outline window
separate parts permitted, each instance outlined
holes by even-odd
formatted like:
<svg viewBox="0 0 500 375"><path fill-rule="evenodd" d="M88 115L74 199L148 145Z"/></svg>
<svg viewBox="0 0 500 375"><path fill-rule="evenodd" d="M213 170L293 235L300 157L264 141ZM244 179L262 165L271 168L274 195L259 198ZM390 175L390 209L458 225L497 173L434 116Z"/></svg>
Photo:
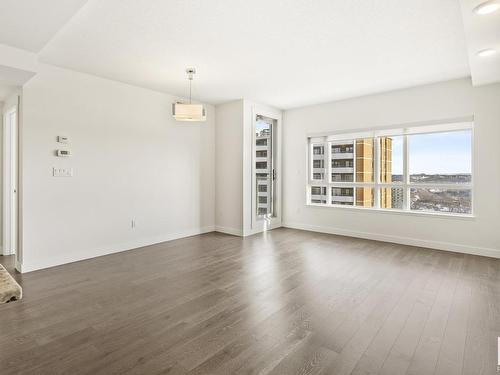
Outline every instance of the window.
<svg viewBox="0 0 500 375"><path fill-rule="evenodd" d="M371 131L354 134L333 134L309 139L310 151L310 177L308 185L308 203L330 206L349 206L357 208L395 210L410 212L430 212L448 214L471 215L473 211L472 202L472 155L473 123L468 123L424 126L401 129Z"/></svg>
<svg viewBox="0 0 500 375"><path fill-rule="evenodd" d="M354 189L350 187L332 187L331 190L331 204L346 205L354 205Z"/></svg>
<svg viewBox="0 0 500 375"><path fill-rule="evenodd" d="M312 180L324 180L325 176L325 146L321 144L322 145L315 145L313 144L311 148L312 150L312 169L311 174Z"/></svg>
<svg viewBox="0 0 500 375"><path fill-rule="evenodd" d="M472 135L471 130L460 131L409 135L408 140L409 183L413 186L410 190L410 209L417 211L445 212L463 214L470 214L472 210L472 196L470 186L472 179L471 169L472 165ZM460 187L467 186L466 190Z"/></svg>
<svg viewBox="0 0 500 375"><path fill-rule="evenodd" d="M316 186L312 186L310 190L311 194L311 203L322 204L326 204L327 202L326 187Z"/></svg>

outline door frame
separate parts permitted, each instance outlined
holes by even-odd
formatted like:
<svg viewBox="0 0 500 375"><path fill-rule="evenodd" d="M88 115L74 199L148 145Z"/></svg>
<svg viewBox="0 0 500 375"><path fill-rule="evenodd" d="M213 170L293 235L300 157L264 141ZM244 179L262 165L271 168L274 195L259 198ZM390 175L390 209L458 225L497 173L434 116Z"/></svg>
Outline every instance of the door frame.
<svg viewBox="0 0 500 375"><path fill-rule="evenodd" d="M2 175L3 181L3 213L2 218L3 222L2 245L2 251L3 255L11 255L19 253L18 238L18 157L19 115L19 106L16 104L6 109L4 113L3 120L3 171ZM16 115L14 121L12 121L12 115Z"/></svg>
<svg viewBox="0 0 500 375"><path fill-rule="evenodd" d="M252 220L251 224L252 228L252 232L259 232L274 229L282 226L282 180L281 176L282 168L282 112L274 109L258 105L254 105L252 109L252 145L251 149L252 175L251 182L252 180L251 194ZM275 207L275 216L269 219L257 219L257 194L255 170L256 170L256 128L257 116L263 116L272 119L276 121L275 129L273 129L273 139L272 152L275 159L273 164L275 172L275 195L274 199Z"/></svg>

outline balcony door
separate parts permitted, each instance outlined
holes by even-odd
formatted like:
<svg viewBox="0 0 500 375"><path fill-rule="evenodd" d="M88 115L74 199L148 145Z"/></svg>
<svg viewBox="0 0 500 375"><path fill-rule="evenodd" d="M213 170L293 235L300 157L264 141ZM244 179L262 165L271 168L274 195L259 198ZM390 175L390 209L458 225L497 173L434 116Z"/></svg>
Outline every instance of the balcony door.
<svg viewBox="0 0 500 375"><path fill-rule="evenodd" d="M253 165L253 185L252 189L253 213L252 229L258 231L272 229L281 225L280 188L280 160L279 156L280 146L280 116L272 113L262 113L256 112L253 118L254 122L253 155L252 161Z"/></svg>

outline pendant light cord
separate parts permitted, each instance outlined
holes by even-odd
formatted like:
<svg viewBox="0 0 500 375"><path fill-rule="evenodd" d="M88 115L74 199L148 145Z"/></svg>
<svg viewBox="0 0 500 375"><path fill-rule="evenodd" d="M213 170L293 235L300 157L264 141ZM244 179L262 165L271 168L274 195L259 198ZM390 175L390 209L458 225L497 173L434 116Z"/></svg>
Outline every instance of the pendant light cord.
<svg viewBox="0 0 500 375"><path fill-rule="evenodd" d="M192 90L192 78L189 79L190 85L190 93L189 100L189 104L191 104Z"/></svg>
<svg viewBox="0 0 500 375"><path fill-rule="evenodd" d="M194 76L194 75L196 72L197 71L193 68L187 68L186 71L187 75L188 73L189 87L189 104L192 104L192 83Z"/></svg>

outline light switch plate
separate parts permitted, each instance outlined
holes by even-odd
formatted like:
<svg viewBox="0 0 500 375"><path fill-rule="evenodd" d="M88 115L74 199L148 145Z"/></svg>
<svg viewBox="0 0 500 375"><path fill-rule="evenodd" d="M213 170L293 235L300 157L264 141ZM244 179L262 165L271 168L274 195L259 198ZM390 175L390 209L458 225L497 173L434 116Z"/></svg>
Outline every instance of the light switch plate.
<svg viewBox="0 0 500 375"><path fill-rule="evenodd" d="M73 168L63 168L53 167L53 177L72 177L73 175Z"/></svg>
<svg viewBox="0 0 500 375"><path fill-rule="evenodd" d="M67 157L71 156L71 151L69 150L56 150L56 155L59 157Z"/></svg>

